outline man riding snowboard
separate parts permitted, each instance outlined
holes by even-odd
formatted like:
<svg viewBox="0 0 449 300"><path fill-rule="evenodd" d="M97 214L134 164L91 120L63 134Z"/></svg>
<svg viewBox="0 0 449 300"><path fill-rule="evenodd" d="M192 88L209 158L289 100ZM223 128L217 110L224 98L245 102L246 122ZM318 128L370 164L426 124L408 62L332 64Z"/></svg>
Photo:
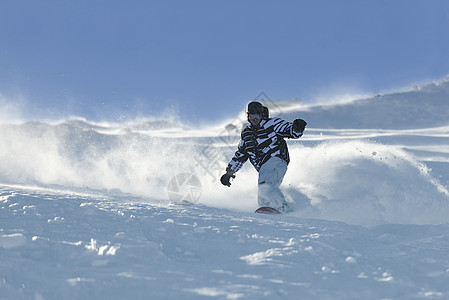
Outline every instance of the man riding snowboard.
<svg viewBox="0 0 449 300"><path fill-rule="evenodd" d="M290 210L283 194L279 188L287 170L287 166L290 160L287 145L284 138L298 138L302 136L307 123L301 119L296 119L291 123L276 117L274 118L269 118L268 113L268 109L259 102L253 101L248 104L247 109L247 117L249 124L243 129L238 149L226 168L226 174L223 175L220 180L223 185L230 187L230 178L235 178L235 174L243 165L248 159L259 173L258 184L258 203L260 207L270 207L282 213Z"/></svg>

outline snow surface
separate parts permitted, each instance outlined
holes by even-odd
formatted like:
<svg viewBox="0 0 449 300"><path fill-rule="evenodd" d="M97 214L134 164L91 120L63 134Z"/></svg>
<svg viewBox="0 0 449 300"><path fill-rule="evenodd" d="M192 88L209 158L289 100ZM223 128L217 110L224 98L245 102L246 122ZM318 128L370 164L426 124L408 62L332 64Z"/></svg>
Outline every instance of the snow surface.
<svg viewBox="0 0 449 300"><path fill-rule="evenodd" d="M287 197L296 207L294 212L279 216L255 215L257 174L247 162L229 188L222 186L218 179L236 148L239 128L245 122L241 115L215 127L191 128L175 121L147 120L116 124L94 123L81 119L70 119L57 122L2 122L0 133L0 299L334 299L449 299L449 117L449 82L442 81L408 91L338 104L278 107L271 112L291 121L299 116L310 122L302 139L288 141L292 159L282 187Z"/></svg>

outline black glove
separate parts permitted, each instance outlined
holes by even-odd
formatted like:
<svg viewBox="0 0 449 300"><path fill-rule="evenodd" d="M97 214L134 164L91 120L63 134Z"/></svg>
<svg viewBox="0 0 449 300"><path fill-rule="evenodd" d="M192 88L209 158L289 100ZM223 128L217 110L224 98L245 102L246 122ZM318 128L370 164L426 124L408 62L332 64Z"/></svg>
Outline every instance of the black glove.
<svg viewBox="0 0 449 300"><path fill-rule="evenodd" d="M302 133L304 131L305 127L307 124L307 122L301 119L295 119L293 122L293 129L297 132Z"/></svg>
<svg viewBox="0 0 449 300"><path fill-rule="evenodd" d="M220 179L221 183L226 186L230 187L231 186L230 179L231 178L235 178L235 176L233 172L231 171L227 171L227 173L223 175Z"/></svg>

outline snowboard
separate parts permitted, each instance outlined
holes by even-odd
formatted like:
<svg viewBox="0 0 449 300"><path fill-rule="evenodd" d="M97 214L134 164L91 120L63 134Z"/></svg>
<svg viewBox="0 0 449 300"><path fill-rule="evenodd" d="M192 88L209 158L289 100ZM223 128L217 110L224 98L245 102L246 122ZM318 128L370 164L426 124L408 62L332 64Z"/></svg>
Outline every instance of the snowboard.
<svg viewBox="0 0 449 300"><path fill-rule="evenodd" d="M277 210L273 208L269 207L259 207L255 212L255 213L270 214L280 214L282 213Z"/></svg>

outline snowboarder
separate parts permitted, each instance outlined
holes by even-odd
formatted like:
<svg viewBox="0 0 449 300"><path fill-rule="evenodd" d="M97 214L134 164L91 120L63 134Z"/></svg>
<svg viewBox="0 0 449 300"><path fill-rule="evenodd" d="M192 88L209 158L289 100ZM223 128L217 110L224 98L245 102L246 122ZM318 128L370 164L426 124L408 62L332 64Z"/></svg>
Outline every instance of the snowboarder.
<svg viewBox="0 0 449 300"><path fill-rule="evenodd" d="M303 119L296 119L292 123L276 117L269 118L268 113L268 109L259 102L253 101L247 105L247 119L249 123L243 130L241 134L241 140L238 146L238 149L226 168L226 173L222 176L220 180L223 185L230 187L231 184L230 179L235 178L235 174L243 165L248 159L259 173L258 182L258 203L260 207L270 207L275 209L280 212L287 212L291 210L288 206L283 194L279 188L287 170L287 166L290 160L287 145L284 138L298 138L302 136L307 124Z"/></svg>

